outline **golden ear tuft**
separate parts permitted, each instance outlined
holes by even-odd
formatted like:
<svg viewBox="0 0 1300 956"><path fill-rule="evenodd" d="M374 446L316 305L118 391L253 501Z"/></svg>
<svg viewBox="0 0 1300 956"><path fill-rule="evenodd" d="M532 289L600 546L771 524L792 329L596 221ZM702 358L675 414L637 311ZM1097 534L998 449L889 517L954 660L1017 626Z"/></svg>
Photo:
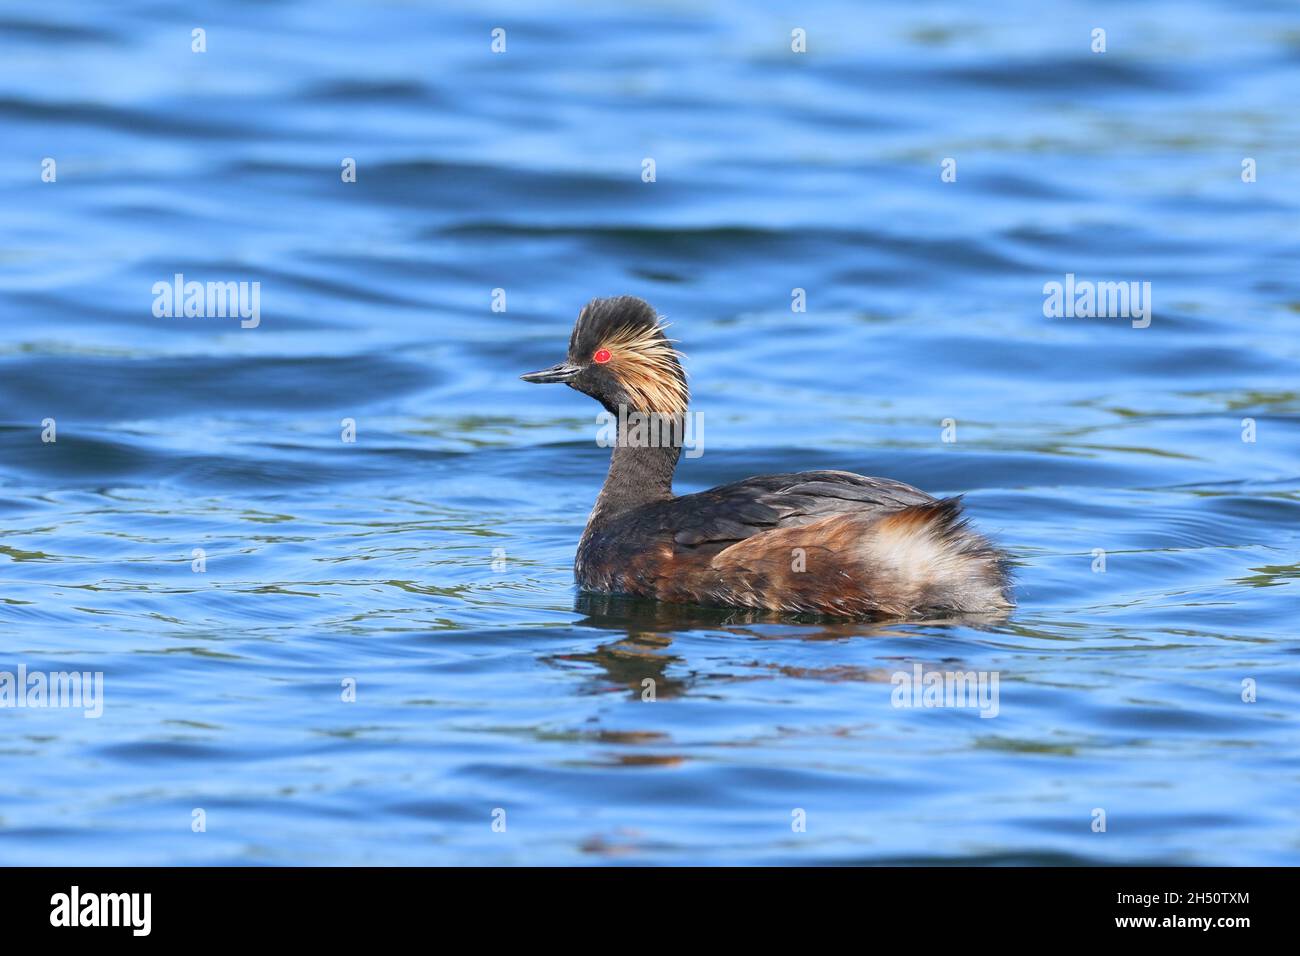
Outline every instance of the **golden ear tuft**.
<svg viewBox="0 0 1300 956"><path fill-rule="evenodd" d="M661 323L653 326L624 326L602 341L601 349L610 352L609 367L618 378L637 406L636 411L655 412L667 415L683 415L687 409L689 395L678 353L663 333L668 325Z"/></svg>

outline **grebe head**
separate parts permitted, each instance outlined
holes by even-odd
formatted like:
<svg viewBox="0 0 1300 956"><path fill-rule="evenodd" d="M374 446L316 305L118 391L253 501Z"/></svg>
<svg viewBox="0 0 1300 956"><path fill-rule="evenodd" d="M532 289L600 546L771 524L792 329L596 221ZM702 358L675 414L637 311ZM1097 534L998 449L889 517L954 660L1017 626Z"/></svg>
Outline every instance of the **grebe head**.
<svg viewBox="0 0 1300 956"><path fill-rule="evenodd" d="M689 397L684 370L655 310L644 300L631 296L592 299L581 311L572 332L566 361L546 369L520 376L525 381L537 383L564 383L597 399L609 411L617 415L621 405L625 410L679 416L685 413Z"/></svg>

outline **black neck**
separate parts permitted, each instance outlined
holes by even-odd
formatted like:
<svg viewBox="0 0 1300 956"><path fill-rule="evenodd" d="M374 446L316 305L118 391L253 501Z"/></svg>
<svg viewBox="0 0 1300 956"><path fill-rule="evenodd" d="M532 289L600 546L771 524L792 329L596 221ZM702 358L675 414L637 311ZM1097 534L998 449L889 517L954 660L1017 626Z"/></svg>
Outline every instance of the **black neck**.
<svg viewBox="0 0 1300 956"><path fill-rule="evenodd" d="M592 514L593 524L598 518L608 518L640 505L673 498L672 478L681 453L680 438L670 443L646 445L643 432L639 438L634 430L624 422L620 422L617 446L613 449L608 473Z"/></svg>

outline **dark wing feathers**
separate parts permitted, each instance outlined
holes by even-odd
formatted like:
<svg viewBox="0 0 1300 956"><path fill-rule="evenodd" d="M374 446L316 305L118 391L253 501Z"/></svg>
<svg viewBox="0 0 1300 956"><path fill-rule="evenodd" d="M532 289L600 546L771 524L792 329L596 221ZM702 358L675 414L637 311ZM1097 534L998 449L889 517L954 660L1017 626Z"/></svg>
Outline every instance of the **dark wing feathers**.
<svg viewBox="0 0 1300 956"><path fill-rule="evenodd" d="M684 520L675 525L680 528L674 535L674 541L681 546L694 548L735 542L769 530L806 524L837 514L881 514L933 501L931 496L904 483L838 471L813 471L800 473L760 476L678 499Z"/></svg>
<svg viewBox="0 0 1300 956"><path fill-rule="evenodd" d="M711 515L709 520L704 526L678 532L673 539L680 544L693 546L713 541L738 541L752 536L762 526L732 519L724 514Z"/></svg>

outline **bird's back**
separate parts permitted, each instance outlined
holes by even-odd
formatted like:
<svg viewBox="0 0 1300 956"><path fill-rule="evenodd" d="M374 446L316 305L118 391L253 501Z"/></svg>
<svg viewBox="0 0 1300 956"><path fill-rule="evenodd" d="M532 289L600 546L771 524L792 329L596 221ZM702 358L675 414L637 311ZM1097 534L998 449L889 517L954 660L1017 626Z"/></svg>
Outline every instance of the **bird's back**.
<svg viewBox="0 0 1300 956"><path fill-rule="evenodd" d="M1004 555L964 524L959 498L938 499L900 482L837 471L813 471L755 477L699 493L641 505L607 519L596 512L579 546L575 570L579 585L590 590L696 604L871 617L903 617L926 611L989 611L1011 606Z"/></svg>

